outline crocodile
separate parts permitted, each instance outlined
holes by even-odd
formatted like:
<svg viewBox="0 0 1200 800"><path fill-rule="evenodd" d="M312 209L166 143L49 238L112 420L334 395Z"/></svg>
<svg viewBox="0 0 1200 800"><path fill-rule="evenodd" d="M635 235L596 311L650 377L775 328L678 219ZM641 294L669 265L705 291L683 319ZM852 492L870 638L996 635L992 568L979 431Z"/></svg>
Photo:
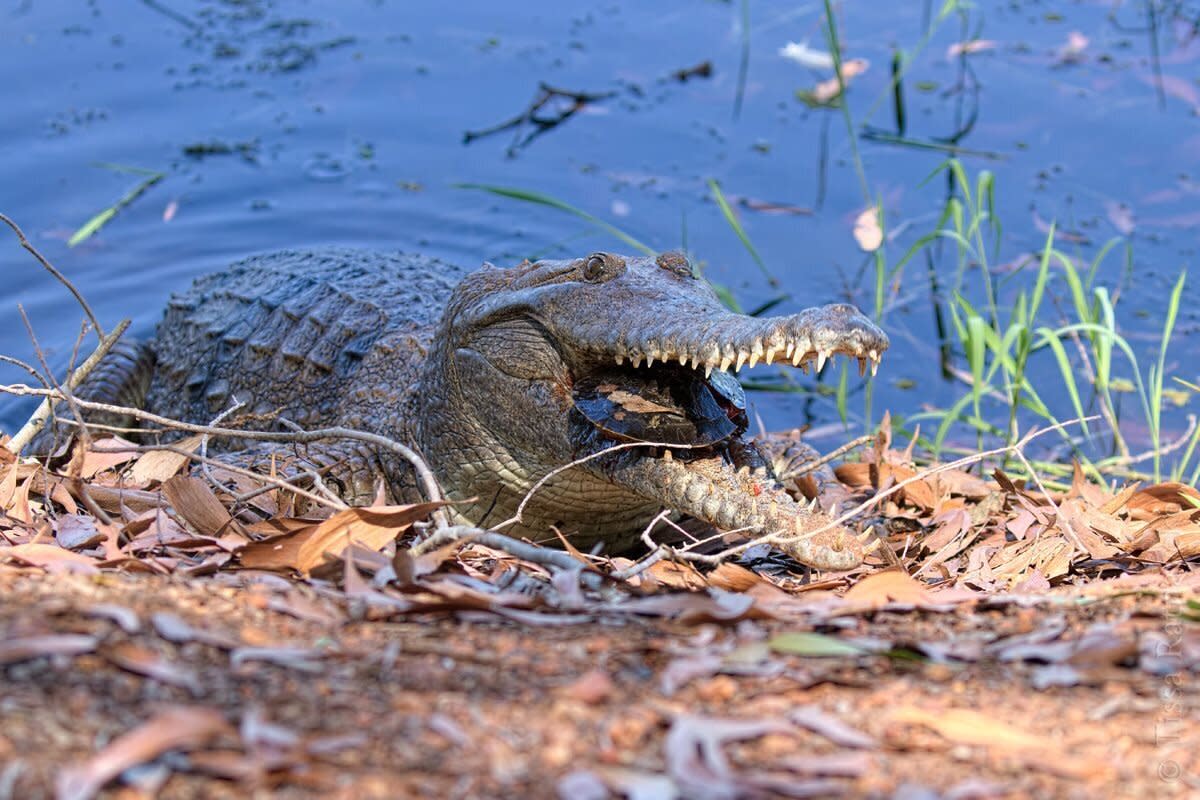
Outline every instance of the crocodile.
<svg viewBox="0 0 1200 800"><path fill-rule="evenodd" d="M729 532L780 533L792 540L788 553L818 569L845 570L861 564L862 543L814 505L792 498L773 466L778 449L747 434L745 398L732 373L761 362L820 369L832 354L849 356L874 373L889 338L853 306L836 303L786 316L754 317L731 312L681 253L636 257L600 252L576 259L528 261L504 269L487 263L471 272L434 258L346 249L280 252L247 258L173 296L152 340L122 342L84 387L81 397L140 406L159 415L199 423L211 422L236 401L246 414L308 428L336 425L371 432L413 447L431 467L457 522L485 528L518 517L508 531L547 541L556 529L575 546L619 552L634 546L646 525L666 508ZM364 441L342 440L304 446L235 442L222 458L262 468L284 458L325 475L325 484L352 505L420 499L420 485L408 460ZM643 431L616 442L662 407L661 396L676 397L672 418L686 423L696 400L718 409L718 435L690 442L674 428L670 442L655 441ZM625 400L601 421L580 412L578 389L583 385L605 388L600 401ZM653 385L660 391L655 402L638 398Z"/></svg>

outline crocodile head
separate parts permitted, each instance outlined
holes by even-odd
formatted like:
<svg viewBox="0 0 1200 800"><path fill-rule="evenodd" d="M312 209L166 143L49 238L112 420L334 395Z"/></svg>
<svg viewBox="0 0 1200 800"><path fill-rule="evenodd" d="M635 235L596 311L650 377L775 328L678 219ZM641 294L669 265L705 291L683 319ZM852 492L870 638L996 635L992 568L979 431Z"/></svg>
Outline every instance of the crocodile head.
<svg viewBox="0 0 1200 800"><path fill-rule="evenodd" d="M805 538L830 520L790 498L775 479L766 460L746 434L745 401L732 372L759 362L819 367L833 354L847 355L873 371L889 342L885 334L850 305L831 305L788 316L756 318L729 311L680 254L668 253L652 258L597 253L577 260L529 262L505 270L486 265L463 280L448 304L418 387L417 439L463 518L487 527L513 516L530 489L549 472L587 458L544 483L521 511L521 529L531 535L545 535L553 524L581 548L604 540L611 550L629 546L653 516L666 507L707 521L722 529L801 536L788 550L800 560L829 570L853 567L862 559L858 541L839 527ZM587 459L619 443L646 441ZM581 404L581 390L600 406Z"/></svg>

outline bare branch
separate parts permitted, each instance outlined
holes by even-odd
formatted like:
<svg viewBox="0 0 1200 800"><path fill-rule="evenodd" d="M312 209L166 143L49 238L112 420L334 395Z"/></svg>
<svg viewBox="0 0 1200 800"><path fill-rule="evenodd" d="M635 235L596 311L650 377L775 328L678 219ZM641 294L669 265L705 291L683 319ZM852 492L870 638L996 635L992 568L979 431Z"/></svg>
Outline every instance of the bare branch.
<svg viewBox="0 0 1200 800"><path fill-rule="evenodd" d="M102 337L100 344L84 362L68 376L62 387L64 391L53 389L30 390L29 394L37 394L45 398L29 419L5 446L12 453L19 454L45 425L57 402L67 398L84 380L118 341L130 324L130 320L126 319L120 322L110 333ZM87 407L87 401L74 398L76 404Z"/></svg>
<svg viewBox="0 0 1200 800"><path fill-rule="evenodd" d="M260 441L294 443L306 443L329 439L348 439L366 442L401 456L412 465L428 501L441 502L443 497L434 475L422 457L409 447L382 435L338 426L309 430L282 432L257 431L225 428L178 421L137 408L77 399L76 402L85 409L120 414L172 429L215 436ZM58 400L64 397L56 390L40 389L21 384L0 385L0 392L18 396L39 396ZM439 519L439 527L448 525L443 509L434 512L435 519Z"/></svg>
<svg viewBox="0 0 1200 800"><path fill-rule="evenodd" d="M79 290L32 245L18 225L9 217L0 212L0 220L11 228L18 238L20 245L37 259L39 263L69 290L81 307L96 333L101 345L103 345L106 335L95 314Z"/></svg>

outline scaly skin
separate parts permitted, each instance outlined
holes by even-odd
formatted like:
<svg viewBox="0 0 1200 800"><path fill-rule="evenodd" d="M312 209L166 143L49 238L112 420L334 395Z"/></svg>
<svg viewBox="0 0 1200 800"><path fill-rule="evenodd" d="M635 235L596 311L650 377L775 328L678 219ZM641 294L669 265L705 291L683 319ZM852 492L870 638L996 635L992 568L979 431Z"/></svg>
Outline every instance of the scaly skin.
<svg viewBox="0 0 1200 800"><path fill-rule="evenodd" d="M485 527L510 518L533 484L554 469L612 445L573 410L571 388L577 378L600 370L627 369L631 382L667 361L707 373L773 359L806 366L839 352L875 366L889 340L851 306L831 305L781 317L753 318L729 312L677 253L647 259L600 254L573 260L524 263L505 270L489 265L469 274L437 260L345 250L288 252L248 259L221 273L200 279L189 291L173 299L150 347L157 363L145 405L157 414L208 422L236 397L260 415L280 414L306 427L345 425L413 444L431 465L460 520ZM582 549L603 541L611 552L631 546L646 523L664 507L708 521L721 529L796 535L788 551L812 567L837 570L855 567L863 557L857 539L841 528L806 537L830 521L784 493L758 447L740 435L706 452L640 447L600 456L556 475L527 505L516 531L543 541L555 525ZM370 502L380 475L395 499L417 499L409 466L388 455L344 443L335 450L346 469L333 475L350 502ZM316 453L311 461L328 463L328 453Z"/></svg>

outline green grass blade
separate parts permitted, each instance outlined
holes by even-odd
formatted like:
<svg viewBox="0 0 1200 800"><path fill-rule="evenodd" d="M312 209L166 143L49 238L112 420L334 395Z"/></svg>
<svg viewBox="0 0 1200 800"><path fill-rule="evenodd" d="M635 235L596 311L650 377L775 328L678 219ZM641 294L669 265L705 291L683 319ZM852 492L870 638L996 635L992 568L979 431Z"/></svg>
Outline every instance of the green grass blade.
<svg viewBox="0 0 1200 800"><path fill-rule="evenodd" d="M615 226L585 211L555 197L539 192L517 188L487 184L471 183L454 183L453 188L483 191L499 196L548 207L571 214L603 230L629 246L646 255L656 255L657 251Z"/></svg>
<svg viewBox="0 0 1200 800"><path fill-rule="evenodd" d="M720 209L726 221L738 237L771 286L779 286L779 281L772 274L761 257L724 196L717 181L710 177L707 182Z"/></svg>
<svg viewBox="0 0 1200 800"><path fill-rule="evenodd" d="M165 178L165 173L157 172L152 172L146 178L120 198L112 205L93 216L74 232L68 241L68 247L74 247L91 237L107 224L124 208L133 202L150 188ZM139 170L139 174L143 171L138 168L125 168L126 171L133 170Z"/></svg>

